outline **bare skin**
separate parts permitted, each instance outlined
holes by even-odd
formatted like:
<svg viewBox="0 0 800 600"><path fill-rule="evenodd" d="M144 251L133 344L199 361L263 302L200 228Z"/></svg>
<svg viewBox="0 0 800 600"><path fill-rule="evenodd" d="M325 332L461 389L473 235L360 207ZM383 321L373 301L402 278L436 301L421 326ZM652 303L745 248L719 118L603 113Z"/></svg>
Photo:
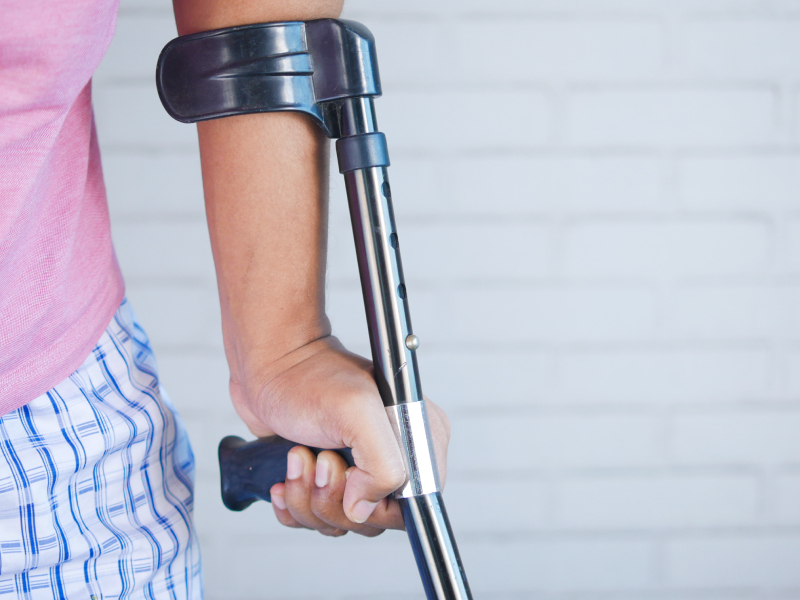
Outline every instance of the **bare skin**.
<svg viewBox="0 0 800 600"><path fill-rule="evenodd" d="M405 481L402 458L374 382L371 362L348 352L332 335L325 308L328 157L329 142L307 116L285 113L237 116L198 124L207 217L218 281L225 350L231 374L230 391L234 407L252 433L258 436L277 434L301 444L326 448L352 447L356 467L349 468L335 452L323 452L317 457L301 445L289 452L286 483L274 486L271 491L276 518L285 526L311 528L327 535L341 535L350 531L373 537L388 528L403 528L399 505L386 497ZM343 0L174 0L176 19L180 35L248 23L338 17ZM449 426L445 413L427 400L441 476L444 482Z"/></svg>

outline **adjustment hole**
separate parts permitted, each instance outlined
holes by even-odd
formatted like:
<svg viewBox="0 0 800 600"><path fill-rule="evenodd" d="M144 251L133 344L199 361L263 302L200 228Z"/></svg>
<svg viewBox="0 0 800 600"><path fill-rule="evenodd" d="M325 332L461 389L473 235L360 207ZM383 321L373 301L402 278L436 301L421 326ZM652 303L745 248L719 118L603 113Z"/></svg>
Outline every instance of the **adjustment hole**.
<svg viewBox="0 0 800 600"><path fill-rule="evenodd" d="M385 197L390 200L391 198L391 191L389 183L385 180L382 185L382 192L384 196Z"/></svg>
<svg viewBox="0 0 800 600"><path fill-rule="evenodd" d="M406 288L404 284L400 284L397 289L398 294L401 299L405 299L406 297Z"/></svg>
<svg viewBox="0 0 800 600"><path fill-rule="evenodd" d="M397 249L398 247L398 237L396 233L392 233L389 238L389 242L392 248Z"/></svg>

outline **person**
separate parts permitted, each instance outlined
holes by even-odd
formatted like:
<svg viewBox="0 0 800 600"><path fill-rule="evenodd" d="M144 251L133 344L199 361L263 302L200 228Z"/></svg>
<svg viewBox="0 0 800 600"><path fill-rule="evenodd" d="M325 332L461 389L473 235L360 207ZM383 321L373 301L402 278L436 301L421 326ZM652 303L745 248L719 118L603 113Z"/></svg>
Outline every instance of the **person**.
<svg viewBox="0 0 800 600"><path fill-rule="evenodd" d="M199 551L192 523L193 459L184 428L159 382L149 341L124 296L124 284L114 255L91 102L91 77L113 37L118 0L5 0L0 29L0 453L0 592L27 598L199 598L202 594ZM285 526L310 528L333 537L351 531L368 537L403 525L397 502L387 498L405 479L401 455L372 377L370 362L347 351L332 335L324 304L328 141L312 120L296 113L239 116L201 123L198 128L208 224L218 282L225 351L230 370L230 396L237 412L255 436L278 434L299 443L287 456L287 481L271 488L275 516ZM174 0L179 35L243 24L339 16L343 0ZM432 428L443 481L449 427L445 413L429 401ZM334 451L314 456L304 445L328 448L351 447L356 466L349 468Z"/></svg>

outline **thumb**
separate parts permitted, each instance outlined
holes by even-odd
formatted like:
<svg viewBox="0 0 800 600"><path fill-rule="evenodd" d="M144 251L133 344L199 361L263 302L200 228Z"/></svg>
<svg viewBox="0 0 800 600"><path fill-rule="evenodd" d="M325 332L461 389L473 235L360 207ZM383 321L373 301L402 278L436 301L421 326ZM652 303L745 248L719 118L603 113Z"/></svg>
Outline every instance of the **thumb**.
<svg viewBox="0 0 800 600"><path fill-rule="evenodd" d="M373 512L378 502L399 488L407 480L401 451L387 415L381 403L372 401L368 406L361 406L356 419L350 421L354 426L350 445L356 466L348 470L343 500L343 507L347 518L356 523L364 523Z"/></svg>

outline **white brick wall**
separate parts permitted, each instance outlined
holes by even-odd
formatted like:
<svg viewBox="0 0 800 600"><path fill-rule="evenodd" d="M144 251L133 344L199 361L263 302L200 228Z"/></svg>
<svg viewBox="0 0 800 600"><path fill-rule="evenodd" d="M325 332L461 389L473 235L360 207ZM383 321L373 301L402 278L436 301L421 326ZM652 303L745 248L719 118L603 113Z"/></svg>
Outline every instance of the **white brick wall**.
<svg viewBox="0 0 800 600"><path fill-rule="evenodd" d="M477 599L784 600L800 598L800 2L785 0L348 0L346 15L365 22L376 33L385 89L377 114L393 150L391 174L415 328L422 338L421 371L424 390L448 409L454 422L447 501ZM131 298L157 349L162 377L190 430L198 460L197 523L204 549L207 597L211 600L299 599L353 600L421 598L410 550L402 534L334 540L278 527L265 504L234 515L219 503L215 445L226 433L246 434L229 405L214 277L204 220L195 128L171 122L159 105L152 80L156 56L175 31L168 0L123 0L117 36L94 82L95 103L116 242ZM343 184L332 180L329 303L335 330L355 351L368 352Z"/></svg>

